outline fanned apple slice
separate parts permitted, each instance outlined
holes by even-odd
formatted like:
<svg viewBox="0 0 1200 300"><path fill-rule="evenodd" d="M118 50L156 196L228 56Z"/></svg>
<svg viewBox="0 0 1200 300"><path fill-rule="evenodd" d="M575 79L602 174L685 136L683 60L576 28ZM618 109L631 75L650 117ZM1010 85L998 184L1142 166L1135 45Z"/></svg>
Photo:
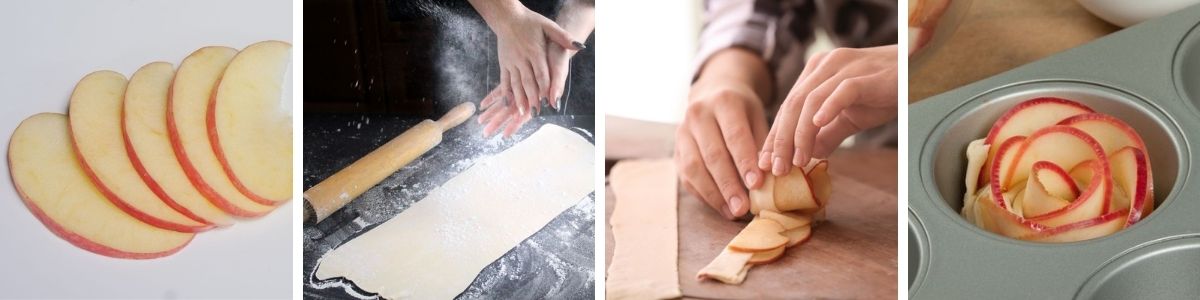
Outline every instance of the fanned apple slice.
<svg viewBox="0 0 1200 300"><path fill-rule="evenodd" d="M239 191L224 171L209 139L206 120L209 101L216 86L227 66L237 53L237 50L226 47L205 47L196 51L183 60L173 80L167 107L167 122L169 137L174 151L188 179L207 199L227 213L240 217L259 217L269 212L275 207L261 204L250 199Z"/></svg>
<svg viewBox="0 0 1200 300"><path fill-rule="evenodd" d="M1124 201L1127 201L1125 208L1129 210L1126 226L1132 225L1141 220L1146 203L1154 201L1149 196L1150 181L1149 166L1146 156L1141 149L1131 146L1127 146L1114 152L1110 157L1110 163L1114 185L1118 186L1125 192Z"/></svg>
<svg viewBox="0 0 1200 300"><path fill-rule="evenodd" d="M784 235L788 237L788 242L786 246L791 247L801 244L807 241L811 238L812 230L811 225L799 227L785 231Z"/></svg>
<svg viewBox="0 0 1200 300"><path fill-rule="evenodd" d="M166 117L167 99L171 83L175 73L173 65L163 62L156 62L145 65L131 76L125 95L121 120L124 130L124 142L131 161L137 172L150 189L166 203L182 213L199 221L220 226L228 226L233 222L232 217L211 203L189 182L172 149L167 132Z"/></svg>
<svg viewBox="0 0 1200 300"><path fill-rule="evenodd" d="M207 120L208 124L208 133L221 165L236 188L250 199L264 205L276 205L292 198L292 132L291 91L290 84L291 76L291 44L278 41L264 41L247 46L229 63L209 105Z"/></svg>
<svg viewBox="0 0 1200 300"><path fill-rule="evenodd" d="M1054 227L1086 220L1106 213L1111 197L1113 185L1108 165L1094 160L1089 164L1093 169L1093 177L1090 181L1087 189L1082 192L1078 198L1071 202L1071 204L1058 210L1035 217L1027 218L1031 221L1050 227Z"/></svg>
<svg viewBox="0 0 1200 300"><path fill-rule="evenodd" d="M821 160L812 166L807 173L812 185L813 192L818 208L812 209L808 209L798 210L799 213L811 215L811 219L818 222L826 219L826 205L832 196L832 181L828 173L828 164L826 160Z"/></svg>
<svg viewBox="0 0 1200 300"><path fill-rule="evenodd" d="M1041 128L1056 124L1063 120L1076 115L1092 113L1093 109L1073 101L1059 98L1047 97L1032 99L1021 103L1009 110L997 120L985 138L985 144L994 145L1016 136L1028 136ZM991 169L998 147L992 147L984 164L984 170ZM978 182L981 184L991 180L991 174L984 173Z"/></svg>
<svg viewBox="0 0 1200 300"><path fill-rule="evenodd" d="M733 250L747 252L758 252L776 248L785 245L788 241L787 237L780 235L784 230L783 226L776 222L768 219L760 218L755 218L729 243L728 247Z"/></svg>
<svg viewBox="0 0 1200 300"><path fill-rule="evenodd" d="M182 233L153 226L134 218L105 198L81 168L73 149L67 117L61 114L43 113L29 117L20 124L12 135L9 146L8 157L12 179L19 195L35 217L55 234L79 248L102 255L119 258L144 259L166 256L177 252L192 240L194 233Z"/></svg>
<svg viewBox="0 0 1200 300"><path fill-rule="evenodd" d="M81 167L103 195L128 214L151 225L180 232L199 232L212 227L186 216L174 209L156 195L139 177L124 146L121 119L122 102L127 83L125 77L113 71L98 71L87 75L77 84L70 98L69 111L69 127Z"/></svg>
<svg viewBox="0 0 1200 300"><path fill-rule="evenodd" d="M786 246L781 246L774 249L767 250L754 253L751 258L747 260L747 264L752 265L767 264L775 261L782 257L784 253Z"/></svg>
<svg viewBox="0 0 1200 300"><path fill-rule="evenodd" d="M762 211L757 217L775 221L781 225L785 231L790 230L804 226L808 226L811 224L812 218L808 215L799 214L790 212L785 212L781 213L772 211Z"/></svg>

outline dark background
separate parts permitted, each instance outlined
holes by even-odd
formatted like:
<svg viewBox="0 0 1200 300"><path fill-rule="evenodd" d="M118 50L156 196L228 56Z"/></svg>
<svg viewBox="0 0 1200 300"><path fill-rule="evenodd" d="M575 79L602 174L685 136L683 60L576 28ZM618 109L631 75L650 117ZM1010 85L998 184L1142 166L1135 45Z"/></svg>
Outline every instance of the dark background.
<svg viewBox="0 0 1200 300"><path fill-rule="evenodd" d="M445 112L455 104L470 101L478 103L498 82L499 72L495 48L496 37L466 0L305 0L304 113L338 112L376 112L426 117ZM589 47L573 56L564 101L567 115L594 115L594 37L589 37L585 43ZM521 1L528 7L554 20L560 4L558 0L546 1Z"/></svg>

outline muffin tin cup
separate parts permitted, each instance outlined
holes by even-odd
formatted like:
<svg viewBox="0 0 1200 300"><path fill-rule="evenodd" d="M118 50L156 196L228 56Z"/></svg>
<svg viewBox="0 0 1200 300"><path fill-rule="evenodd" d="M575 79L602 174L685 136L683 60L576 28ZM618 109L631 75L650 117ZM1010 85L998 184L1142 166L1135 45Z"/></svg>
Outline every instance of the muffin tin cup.
<svg viewBox="0 0 1200 300"><path fill-rule="evenodd" d="M1195 282L1200 281L1200 237L1200 224L1193 215L1200 214L1200 184L1190 182L1200 128L1200 37L1195 33L1200 22L1200 5L1120 32L1095 42L931 98L910 106L909 183L910 221L910 296L915 299L930 298L1069 298L1088 299L1118 296L1140 298L1199 294ZM985 231L959 216L964 191L965 149L970 141L983 138L999 116L1019 102L1039 97L1058 97L1074 100L1127 122L1145 139L1154 176L1156 210L1137 224L1106 237L1070 243L1053 244L1022 241ZM1180 267L1189 271L1190 277L1178 281ZM1196 263L1178 263L1192 258Z"/></svg>

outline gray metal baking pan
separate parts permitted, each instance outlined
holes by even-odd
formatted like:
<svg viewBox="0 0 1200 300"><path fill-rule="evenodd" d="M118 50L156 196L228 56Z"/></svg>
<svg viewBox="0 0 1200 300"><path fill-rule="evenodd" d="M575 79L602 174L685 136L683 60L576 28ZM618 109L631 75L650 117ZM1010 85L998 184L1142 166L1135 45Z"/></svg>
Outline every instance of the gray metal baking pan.
<svg viewBox="0 0 1200 300"><path fill-rule="evenodd" d="M930 98L910 106L909 153L909 296L914 299L1194 299L1200 295L1200 192L1200 182L1193 181L1200 173L1192 167L1200 147L1200 5L1121 31L1088 44L972 84ZM1075 100L1126 121L1141 134L1147 145L1154 174L1155 198L1159 208L1137 224L1107 237L1064 244L1047 244L1015 240L980 229L959 216L963 191L966 145L972 140L981 138L1000 115L1020 101L1042 96L1055 96Z"/></svg>

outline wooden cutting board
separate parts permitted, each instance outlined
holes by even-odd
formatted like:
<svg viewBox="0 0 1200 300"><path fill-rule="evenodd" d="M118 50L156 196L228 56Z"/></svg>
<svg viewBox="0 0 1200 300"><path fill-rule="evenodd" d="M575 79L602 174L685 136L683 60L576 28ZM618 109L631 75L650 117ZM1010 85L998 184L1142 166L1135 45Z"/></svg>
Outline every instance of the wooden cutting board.
<svg viewBox="0 0 1200 300"><path fill-rule="evenodd" d="M710 281L697 281L695 276L699 269L711 261L745 224L741 222L726 221L699 200L686 192L680 190L679 215L679 271L681 288L685 297L733 299L758 298L827 298L894 299L897 294L897 158L896 150L844 150L830 157L830 170L833 180L834 192L827 212L829 220L815 228L812 239L805 244L787 251L784 257L774 263L753 268L744 283L736 286ZM606 231L606 264L610 261L614 244L610 231ZM606 226L609 214L617 201L609 190L606 194Z"/></svg>

